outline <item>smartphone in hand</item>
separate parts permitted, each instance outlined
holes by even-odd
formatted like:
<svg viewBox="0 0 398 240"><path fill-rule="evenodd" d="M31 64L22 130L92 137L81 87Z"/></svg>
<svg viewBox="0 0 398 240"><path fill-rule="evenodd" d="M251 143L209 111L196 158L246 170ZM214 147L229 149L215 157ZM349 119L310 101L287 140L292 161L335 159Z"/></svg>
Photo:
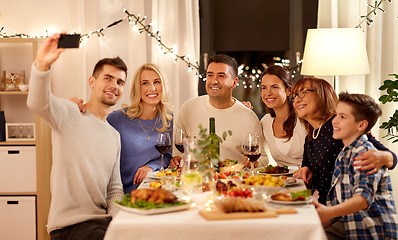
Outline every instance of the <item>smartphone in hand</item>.
<svg viewBox="0 0 398 240"><path fill-rule="evenodd" d="M61 35L58 41L58 48L79 48L80 40L81 35L79 34L61 34Z"/></svg>

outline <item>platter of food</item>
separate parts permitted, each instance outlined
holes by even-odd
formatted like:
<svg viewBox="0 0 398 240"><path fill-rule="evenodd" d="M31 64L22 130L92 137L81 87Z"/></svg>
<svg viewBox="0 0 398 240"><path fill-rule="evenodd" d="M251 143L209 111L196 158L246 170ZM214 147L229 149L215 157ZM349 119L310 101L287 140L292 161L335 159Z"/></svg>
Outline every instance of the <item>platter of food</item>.
<svg viewBox="0 0 398 240"><path fill-rule="evenodd" d="M181 173L181 168L175 168L173 169L168 169L154 172L149 175L149 177L155 180L159 180L164 176L177 176L177 178L180 177Z"/></svg>
<svg viewBox="0 0 398 240"><path fill-rule="evenodd" d="M265 174L267 175L262 175L250 176L246 179L242 180L241 185L243 188L247 188L252 189L256 192L259 193L264 193L271 194L276 193L283 189L286 185L286 184L282 176L276 177L278 176L272 176L269 174Z"/></svg>
<svg viewBox="0 0 398 240"><path fill-rule="evenodd" d="M222 173L238 171L242 170L244 167L245 166L241 163L237 163L239 162L237 160L227 159L223 159L225 160L221 160L219 164L219 169L220 173Z"/></svg>
<svg viewBox="0 0 398 240"><path fill-rule="evenodd" d="M305 190L296 192L285 193L287 192L281 193L276 193L271 196L268 200L268 202L273 203L287 205L304 205L308 204L312 202L311 195L311 190Z"/></svg>
<svg viewBox="0 0 398 240"><path fill-rule="evenodd" d="M186 210L190 208L190 204L184 203L186 204L167 207L150 209L145 209L135 208L124 206L118 203L114 203L115 206L121 210L128 212L145 215L149 215L167 213L179 211Z"/></svg>
<svg viewBox="0 0 398 240"><path fill-rule="evenodd" d="M130 193L125 194L122 200L113 204L121 210L132 213L146 215L159 214L180 211L185 210L190 208L190 204L186 202L179 201L175 195L168 191L161 188L155 189L138 189L134 190Z"/></svg>
<svg viewBox="0 0 398 240"><path fill-rule="evenodd" d="M309 199L310 200L300 201L284 201L269 199L268 202L277 204L288 205L306 205L311 203L313 201Z"/></svg>
<svg viewBox="0 0 398 240"><path fill-rule="evenodd" d="M286 187L289 187L297 184L300 182L295 178L292 177L285 179L286 185Z"/></svg>
<svg viewBox="0 0 398 240"><path fill-rule="evenodd" d="M292 166L293 167L285 166L282 167L278 166L269 165L266 167L257 169L257 172L260 174L269 174L273 176L286 176L293 175L293 174L297 169Z"/></svg>

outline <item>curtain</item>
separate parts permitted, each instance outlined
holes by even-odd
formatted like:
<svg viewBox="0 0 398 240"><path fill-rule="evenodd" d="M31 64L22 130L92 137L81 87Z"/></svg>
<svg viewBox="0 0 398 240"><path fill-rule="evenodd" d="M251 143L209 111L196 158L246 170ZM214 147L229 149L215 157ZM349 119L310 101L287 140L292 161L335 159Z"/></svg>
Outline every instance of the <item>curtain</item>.
<svg viewBox="0 0 398 240"><path fill-rule="evenodd" d="M370 74L363 76L340 76L340 91L346 90L352 93L365 93L377 99L384 93L377 89L382 85L384 80L390 78L387 74L398 73L398 23L397 21L398 5L395 1L384 1L381 8L387 11L385 12L377 11L376 14L369 17L375 21L370 28L365 22L361 25L365 36L370 67ZM318 28L328 28L332 27L347 28L352 28L357 26L361 21L360 16L366 15L371 9L367 4L374 5L374 0L352 0L348 1L342 0L319 0L318 19ZM372 133L386 145L398 152L398 146L391 144L382 137L387 133L379 129L380 122L387 121L398 106L396 103L382 105L383 114L376 126L372 129ZM337 24L332 20L337 19Z"/></svg>
<svg viewBox="0 0 398 240"><path fill-rule="evenodd" d="M162 38L162 42L169 47L175 46L177 55L188 55L194 64L199 55L199 5L198 0L76 0L61 1L41 0L17 0L9 1L1 0L0 9L0 25L5 26L8 33L16 32L34 35L45 34L46 29L49 33L62 31L69 32L87 33L99 29L127 16L122 10L126 9L136 15L147 16L145 24L154 23L153 30L158 29ZM170 54L165 54L159 49L155 40L149 37L145 33L139 34L125 21L104 31L105 37L100 38L93 35L78 49L67 49L52 67L53 73L52 91L59 97L68 98L75 96L88 100L91 91L88 86L87 82L95 64L100 58L120 56L126 63L128 67L128 81L124 89L124 94L118 105L113 108L118 109L122 103L130 104L129 96L132 77L136 68L147 62L157 63L165 73L168 79L170 101L176 112L184 101L197 95L197 78L194 71L189 72L186 64L180 60L175 61Z"/></svg>
<svg viewBox="0 0 398 240"><path fill-rule="evenodd" d="M393 73L398 73L398 3L395 1L384 1L381 6L386 12L377 11L375 16L373 13L370 17L375 22L369 27L365 22L361 26L366 37L367 50L370 67L370 73L365 76L354 76L340 77L341 82L340 87L342 91L346 90L351 93L365 93L377 99L384 93L377 89L382 85L384 80L393 78L387 75ZM356 27L360 22L360 16L366 15L371 10L368 6L368 4L375 6L375 0L319 0L318 19L318 28L332 27L333 19L337 19L337 26L333 27L348 28ZM387 121L393 113L398 107L398 103L388 103L381 105L383 113L379 121L372 130L372 134L393 152L398 153L398 143L394 144L384 138L386 131L379 129L381 122ZM391 174L393 182L398 182L398 174L396 169ZM394 198L398 200L398 189L394 188Z"/></svg>

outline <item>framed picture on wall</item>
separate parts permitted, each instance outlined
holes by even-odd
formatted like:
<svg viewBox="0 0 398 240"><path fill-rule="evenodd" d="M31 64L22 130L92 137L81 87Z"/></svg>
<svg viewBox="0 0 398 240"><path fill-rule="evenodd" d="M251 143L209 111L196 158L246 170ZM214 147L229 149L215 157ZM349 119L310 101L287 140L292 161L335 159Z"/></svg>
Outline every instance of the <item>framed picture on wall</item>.
<svg viewBox="0 0 398 240"><path fill-rule="evenodd" d="M19 87L20 84L24 84L25 76L25 71L23 70L18 70L12 71L8 70L4 70L3 73L3 83L2 90L7 91L18 91L20 90Z"/></svg>
<svg viewBox="0 0 398 240"><path fill-rule="evenodd" d="M6 141L34 141L36 140L35 133L35 124L33 123L7 123L5 124L6 132Z"/></svg>

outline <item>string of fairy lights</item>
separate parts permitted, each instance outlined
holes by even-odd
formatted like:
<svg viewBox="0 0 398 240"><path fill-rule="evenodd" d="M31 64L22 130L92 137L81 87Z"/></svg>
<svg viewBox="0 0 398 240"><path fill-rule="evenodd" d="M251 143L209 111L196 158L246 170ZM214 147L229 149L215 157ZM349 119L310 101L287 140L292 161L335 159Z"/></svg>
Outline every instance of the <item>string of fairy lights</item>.
<svg viewBox="0 0 398 240"><path fill-rule="evenodd" d="M106 38L105 31L123 22L127 22L131 25L133 25L132 29L139 34L145 33L148 37L153 38L157 43L158 48L165 54L171 54L175 64L179 60L183 61L187 66L188 73L195 70L198 77L202 79L202 75L199 72L199 64L197 60L192 61L190 55L184 55L178 54L175 47L168 47L162 40L159 30L154 30L153 23L146 23L147 17L139 14L130 13L127 9L122 10L126 15L126 16L94 31L91 31L88 33L81 34L80 42L85 43L89 38L96 35L99 39ZM52 34L46 30L44 35L31 35L23 33L19 33L7 34L4 26L0 28L0 38L46 38Z"/></svg>
<svg viewBox="0 0 398 240"><path fill-rule="evenodd" d="M155 40L159 49L165 54L170 54L175 63L179 60L186 64L188 72L195 71L197 77L204 81L207 79L200 72L198 60L192 60L190 55L177 54L176 47L169 47L163 42L159 30L153 28L153 23L146 23L147 17L139 14L130 13L127 9L122 10L126 15L126 16L94 31L87 33L81 34L81 43L85 43L91 36L97 36L99 39L106 38L105 31L123 22L128 22L128 24L132 25L132 29L139 34L145 34ZM241 85L246 89L257 88L261 87L261 79L259 79L260 73L268 67L264 64L262 64L262 69L258 67L253 67L243 64L239 66L238 72ZM356 28L361 27L365 21L369 27L374 22L371 17L373 15L377 15L377 12L385 13L386 11L381 8L382 3L386 1L391 3L392 0L375 0L374 5L368 4L370 9L366 16L360 16L360 21ZM291 73L293 78L300 69L303 60L299 58L296 59L296 66L290 67L290 59L283 59L279 57L273 57L274 64L286 67ZM7 34L4 25L0 29L0 38L45 38L51 35L48 30L45 30L45 34L41 35L33 35L15 32L12 34Z"/></svg>

